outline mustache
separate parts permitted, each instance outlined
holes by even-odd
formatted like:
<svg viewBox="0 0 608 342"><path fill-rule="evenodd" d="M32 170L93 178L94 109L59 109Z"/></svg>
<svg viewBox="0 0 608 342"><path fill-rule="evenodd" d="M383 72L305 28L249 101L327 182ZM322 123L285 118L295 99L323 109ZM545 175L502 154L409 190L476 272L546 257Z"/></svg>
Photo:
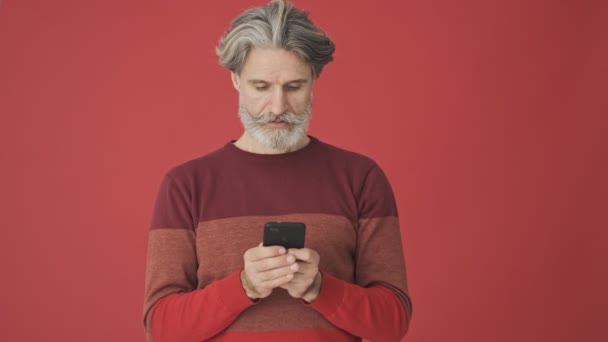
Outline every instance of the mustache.
<svg viewBox="0 0 608 342"><path fill-rule="evenodd" d="M289 112L281 114L265 113L257 117L250 116L256 123L261 124L265 124L274 121L282 121L289 124L299 124L305 122L309 115L306 113L299 115Z"/></svg>

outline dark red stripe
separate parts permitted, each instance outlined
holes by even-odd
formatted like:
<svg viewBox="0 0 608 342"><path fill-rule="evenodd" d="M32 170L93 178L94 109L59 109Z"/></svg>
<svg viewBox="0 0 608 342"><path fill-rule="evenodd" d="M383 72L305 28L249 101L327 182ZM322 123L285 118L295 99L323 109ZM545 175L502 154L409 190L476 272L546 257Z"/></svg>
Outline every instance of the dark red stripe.
<svg viewBox="0 0 608 342"><path fill-rule="evenodd" d="M165 178L160 189L151 228L175 228L194 229L199 222L242 216L270 216L294 213L306 214L313 213L343 216L354 222L362 218L398 216L390 186L382 170L370 159L361 155L334 147L312 138L310 144L299 151L277 155L261 155L245 152L228 143L222 148L205 156L185 163L172 169Z"/></svg>

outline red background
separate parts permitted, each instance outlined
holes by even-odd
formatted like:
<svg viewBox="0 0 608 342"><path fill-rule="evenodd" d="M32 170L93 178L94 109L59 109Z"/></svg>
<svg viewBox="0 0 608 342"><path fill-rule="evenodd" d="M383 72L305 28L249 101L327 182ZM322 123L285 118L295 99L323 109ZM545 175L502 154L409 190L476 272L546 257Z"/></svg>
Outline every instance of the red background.
<svg viewBox="0 0 608 342"><path fill-rule="evenodd" d="M300 0L296 1L336 41L335 63L329 64L316 85L311 133L327 142L364 153L377 160L390 178L398 200L415 316L406 341L607 341L608 192L607 10L605 1L352 1L336 2ZM217 65L214 46L231 19L244 9L264 1L51 1L5 0L0 2L1 232L0 327L3 341L145 341L141 321L147 231L153 202L162 175L169 167L213 150L242 133L236 114L237 98L226 71Z"/></svg>

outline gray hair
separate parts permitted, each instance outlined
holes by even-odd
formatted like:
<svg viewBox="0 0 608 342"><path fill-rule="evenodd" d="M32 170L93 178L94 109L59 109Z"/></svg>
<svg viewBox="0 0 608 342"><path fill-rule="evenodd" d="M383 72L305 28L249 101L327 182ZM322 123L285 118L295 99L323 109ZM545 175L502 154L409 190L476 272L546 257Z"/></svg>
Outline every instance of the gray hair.
<svg viewBox="0 0 608 342"><path fill-rule="evenodd" d="M319 76L325 65L333 60L334 44L321 29L314 25L308 17L307 13L300 10L284 0L275 0L263 6L250 9L244 12L233 20L229 29L224 33L216 49L220 64L235 73L240 73L249 51L254 48L281 48L295 53L310 65L315 79Z"/></svg>

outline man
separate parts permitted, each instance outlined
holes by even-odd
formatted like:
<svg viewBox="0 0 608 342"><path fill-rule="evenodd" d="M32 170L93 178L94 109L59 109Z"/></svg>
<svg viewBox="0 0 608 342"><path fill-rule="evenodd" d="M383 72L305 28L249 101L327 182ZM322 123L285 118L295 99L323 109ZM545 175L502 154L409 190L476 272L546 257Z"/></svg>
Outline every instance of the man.
<svg viewBox="0 0 608 342"><path fill-rule="evenodd" d="M144 315L144 323L149 339L155 342L176 341L284 341L291 338L300 341L399 341L407 330L411 314L396 206L389 183L380 168L369 158L334 147L306 134L311 112L312 92L315 80L332 57L335 45L304 13L283 1L274 1L264 6L249 10L237 17L216 48L221 64L231 71L232 81L239 94L239 115L244 127L243 135L214 152L171 169L164 178L155 205L149 238ZM262 246L262 227L269 221L300 221L307 225L305 248L288 250L279 246Z"/></svg>

